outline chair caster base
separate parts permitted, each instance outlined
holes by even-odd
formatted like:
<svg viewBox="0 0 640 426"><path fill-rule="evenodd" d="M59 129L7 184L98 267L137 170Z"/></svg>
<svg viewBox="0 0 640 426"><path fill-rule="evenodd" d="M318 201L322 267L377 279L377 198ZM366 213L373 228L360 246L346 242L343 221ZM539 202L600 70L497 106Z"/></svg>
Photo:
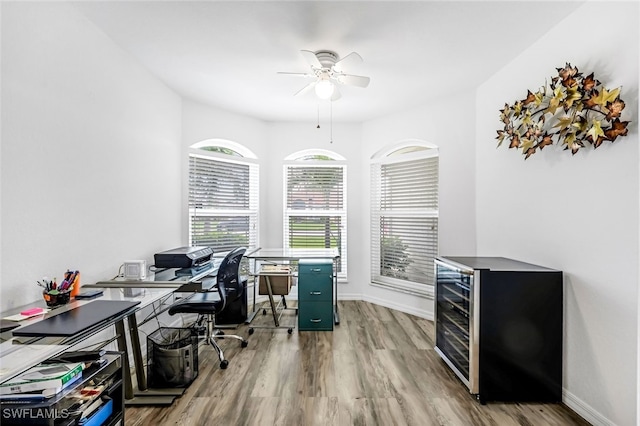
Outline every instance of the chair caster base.
<svg viewBox="0 0 640 426"><path fill-rule="evenodd" d="M220 367L221 369L225 369L227 368L229 363L228 360L224 359L226 360L221 361L220 363Z"/></svg>
<svg viewBox="0 0 640 426"><path fill-rule="evenodd" d="M242 340L241 345L242 348L244 348L248 346L248 341L246 340Z"/></svg>

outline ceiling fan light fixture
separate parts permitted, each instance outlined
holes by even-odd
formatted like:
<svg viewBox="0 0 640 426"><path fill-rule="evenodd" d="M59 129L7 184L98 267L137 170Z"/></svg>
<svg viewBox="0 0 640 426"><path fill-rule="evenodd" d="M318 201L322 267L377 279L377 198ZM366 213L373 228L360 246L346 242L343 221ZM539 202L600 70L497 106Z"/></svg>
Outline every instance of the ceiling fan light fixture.
<svg viewBox="0 0 640 426"><path fill-rule="evenodd" d="M310 72L300 73L280 72L280 74L285 74L299 76L307 78L312 78L313 80L301 89L296 92L294 96L300 95L314 89L317 97L322 100L328 100L335 101L341 98L339 87L343 85L350 86L354 86L364 88L368 86L370 78L365 76L347 74L343 71L343 67L349 63L362 62L362 58L357 52L352 52L340 59L335 52L326 50L315 51L305 50L301 50L302 55L310 67Z"/></svg>
<svg viewBox="0 0 640 426"><path fill-rule="evenodd" d="M330 80L326 79L320 79L315 86L315 92L318 98L325 100L329 99L332 97L334 90L334 84Z"/></svg>

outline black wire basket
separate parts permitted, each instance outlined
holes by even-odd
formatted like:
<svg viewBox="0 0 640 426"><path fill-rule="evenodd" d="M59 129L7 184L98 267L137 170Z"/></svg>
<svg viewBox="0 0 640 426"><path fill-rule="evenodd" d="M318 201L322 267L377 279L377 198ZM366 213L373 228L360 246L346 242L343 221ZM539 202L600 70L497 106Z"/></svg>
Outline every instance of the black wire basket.
<svg viewBox="0 0 640 426"><path fill-rule="evenodd" d="M198 375L198 335L196 331L190 328L182 328L160 327L147 337L147 376L149 388L187 387Z"/></svg>

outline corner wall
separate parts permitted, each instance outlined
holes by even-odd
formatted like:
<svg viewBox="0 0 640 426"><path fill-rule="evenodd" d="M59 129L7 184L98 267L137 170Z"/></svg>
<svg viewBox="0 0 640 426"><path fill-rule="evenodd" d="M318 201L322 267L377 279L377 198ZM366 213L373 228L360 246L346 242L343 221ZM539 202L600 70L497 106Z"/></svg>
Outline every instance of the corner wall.
<svg viewBox="0 0 640 426"><path fill-rule="evenodd" d="M402 293L371 285L370 261L371 257L370 224L370 161L374 154L384 147L406 139L419 139L437 145L439 150L439 253L443 255L474 255L476 248L475 208L475 153L473 124L475 120L474 93L469 92L435 100L421 107L363 123L361 155L362 167L362 206L361 233L364 237L358 252L363 269L362 298L368 301L427 318L433 319L433 300Z"/></svg>
<svg viewBox="0 0 640 426"><path fill-rule="evenodd" d="M564 398L566 404L595 425L632 425L638 422L636 407L638 347L639 197L638 100L638 3L587 2L578 9L478 89L476 101L476 177L477 181L476 204L478 255L504 256L563 270L565 283ZM586 147L573 156L559 147L550 145L525 161L520 153L504 145L496 150L496 130L501 128L498 112L505 104L526 97L527 89L535 90L567 62L577 67L585 75L593 72L609 89L622 86L621 98L627 103L623 118L631 121L628 136L620 138L613 144L606 142L596 150ZM605 18L610 23L598 30L583 32L596 19Z"/></svg>
<svg viewBox="0 0 640 426"><path fill-rule="evenodd" d="M122 262L129 259L144 259L152 253L181 243L181 169L177 159L180 154L181 100L109 39L70 4L55 2L1 2L2 56L1 211L2 246L0 283L2 290L1 311L41 298L35 281L45 276L61 278L67 268L80 269L84 284L115 277Z"/></svg>

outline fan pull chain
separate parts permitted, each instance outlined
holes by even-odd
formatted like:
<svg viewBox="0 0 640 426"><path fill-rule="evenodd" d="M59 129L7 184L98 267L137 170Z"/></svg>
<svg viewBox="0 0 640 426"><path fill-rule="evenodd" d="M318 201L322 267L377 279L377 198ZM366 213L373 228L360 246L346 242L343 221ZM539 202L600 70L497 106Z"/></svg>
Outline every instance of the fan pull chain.
<svg viewBox="0 0 640 426"><path fill-rule="evenodd" d="M333 138L332 134L333 128L333 118L332 109L333 101L330 101L330 141L331 145L333 142Z"/></svg>
<svg viewBox="0 0 640 426"><path fill-rule="evenodd" d="M317 127L315 128L320 129L319 118L320 113L319 112L320 108L320 104L318 102L317 105Z"/></svg>

